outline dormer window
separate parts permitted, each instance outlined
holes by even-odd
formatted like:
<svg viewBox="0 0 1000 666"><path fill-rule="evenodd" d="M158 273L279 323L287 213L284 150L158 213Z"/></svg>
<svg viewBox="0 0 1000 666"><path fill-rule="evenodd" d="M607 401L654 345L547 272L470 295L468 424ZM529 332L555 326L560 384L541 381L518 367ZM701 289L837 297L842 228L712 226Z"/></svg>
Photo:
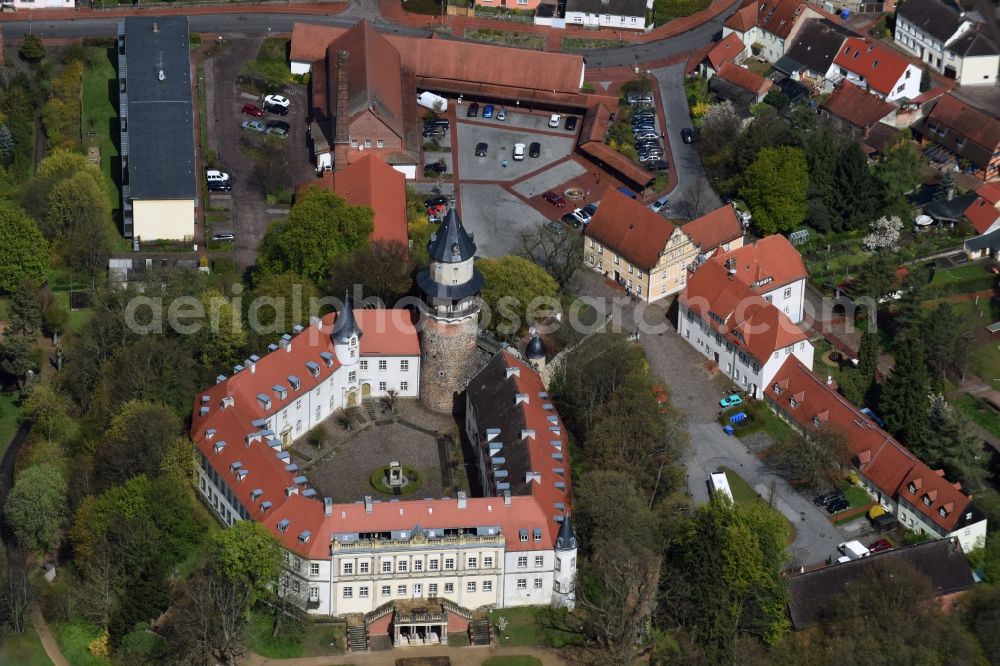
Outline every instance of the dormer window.
<svg viewBox="0 0 1000 666"><path fill-rule="evenodd" d="M911 495L915 495L917 491L917 487L914 482L910 482L908 486L908 489Z"/></svg>
<svg viewBox="0 0 1000 666"><path fill-rule="evenodd" d="M287 390L284 386L280 385L276 385L272 388L275 394L279 400L285 400L287 397Z"/></svg>
<svg viewBox="0 0 1000 666"><path fill-rule="evenodd" d="M782 389L780 385L776 383L775 383L773 387L773 391L776 395L780 395L782 393Z"/></svg>
<svg viewBox="0 0 1000 666"><path fill-rule="evenodd" d="M321 352L320 355L321 358L324 362L327 367L332 367L333 361L333 355L328 352Z"/></svg>
<svg viewBox="0 0 1000 666"><path fill-rule="evenodd" d="M932 502L930 496L927 494L925 494L922 499L923 502L925 506L931 506Z"/></svg>
<svg viewBox="0 0 1000 666"><path fill-rule="evenodd" d="M310 361L305 364L307 368L310 373L314 378L319 376L320 371L320 367L316 362Z"/></svg>
<svg viewBox="0 0 1000 666"><path fill-rule="evenodd" d="M311 536L311 531L306 530L299 534L298 538L301 543L306 544L309 540Z"/></svg>
<svg viewBox="0 0 1000 666"><path fill-rule="evenodd" d="M257 398L261 405L264 411L269 411L271 408L271 401L270 397L262 393L263 394L258 394Z"/></svg>
<svg viewBox="0 0 1000 666"><path fill-rule="evenodd" d="M286 519L281 519L277 524L277 528L279 532L284 533L286 532L288 527L290 524L290 520Z"/></svg>
<svg viewBox="0 0 1000 666"><path fill-rule="evenodd" d="M939 515L943 518L947 518L948 514L948 513L944 507L940 507L938 510Z"/></svg>
<svg viewBox="0 0 1000 666"><path fill-rule="evenodd" d="M292 390L296 391L300 390L301 386L301 380L297 376L291 375L287 377Z"/></svg>
<svg viewBox="0 0 1000 666"><path fill-rule="evenodd" d="M797 408L798 404L799 404L797 400L793 397L791 398L790 399L790 407L793 409Z"/></svg>

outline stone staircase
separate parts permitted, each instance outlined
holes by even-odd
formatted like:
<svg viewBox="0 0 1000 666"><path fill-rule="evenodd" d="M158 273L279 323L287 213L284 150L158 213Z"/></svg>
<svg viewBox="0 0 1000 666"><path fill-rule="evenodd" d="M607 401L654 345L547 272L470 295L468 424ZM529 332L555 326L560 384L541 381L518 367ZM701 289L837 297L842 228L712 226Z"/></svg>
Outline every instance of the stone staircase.
<svg viewBox="0 0 1000 666"><path fill-rule="evenodd" d="M471 645L488 646L491 644L491 631L489 619L475 619L471 621L469 629L469 637Z"/></svg>
<svg viewBox="0 0 1000 666"><path fill-rule="evenodd" d="M346 639L348 652L364 652L368 651L368 635L366 627L362 619L349 624L346 631Z"/></svg>

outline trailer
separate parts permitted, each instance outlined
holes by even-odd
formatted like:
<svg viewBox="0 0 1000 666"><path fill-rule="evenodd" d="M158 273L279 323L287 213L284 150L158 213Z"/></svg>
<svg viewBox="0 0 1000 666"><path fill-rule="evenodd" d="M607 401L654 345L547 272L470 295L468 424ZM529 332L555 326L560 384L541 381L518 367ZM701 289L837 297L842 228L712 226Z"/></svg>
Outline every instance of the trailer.
<svg viewBox="0 0 1000 666"><path fill-rule="evenodd" d="M725 473L712 473L709 482L711 491L713 496L720 494L726 497L731 501L735 501L734 500L728 480Z"/></svg>

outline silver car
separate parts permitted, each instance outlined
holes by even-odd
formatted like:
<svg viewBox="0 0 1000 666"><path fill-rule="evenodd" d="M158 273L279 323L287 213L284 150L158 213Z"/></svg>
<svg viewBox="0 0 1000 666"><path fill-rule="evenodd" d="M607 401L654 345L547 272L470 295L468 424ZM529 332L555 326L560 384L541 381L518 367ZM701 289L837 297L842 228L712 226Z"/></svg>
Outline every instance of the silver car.
<svg viewBox="0 0 1000 666"><path fill-rule="evenodd" d="M241 126L244 130L248 130L259 133L265 133L265 126L262 120L256 119L249 119L242 122Z"/></svg>

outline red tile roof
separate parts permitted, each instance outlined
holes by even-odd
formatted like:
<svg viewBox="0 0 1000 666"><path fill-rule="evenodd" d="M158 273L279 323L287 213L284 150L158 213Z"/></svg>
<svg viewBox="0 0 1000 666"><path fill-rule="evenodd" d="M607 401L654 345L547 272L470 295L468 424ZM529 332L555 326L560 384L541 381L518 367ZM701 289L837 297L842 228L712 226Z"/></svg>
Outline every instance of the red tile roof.
<svg viewBox="0 0 1000 666"><path fill-rule="evenodd" d="M731 33L714 45L708 53L706 57L713 69L718 70L721 65L726 62L731 62L745 51L746 47L737 33Z"/></svg>
<svg viewBox="0 0 1000 666"><path fill-rule="evenodd" d="M725 26L737 31L745 33L755 25L783 39L788 37L805 8L805 3L801 0L746 0L743 6L724 22Z"/></svg>
<svg viewBox="0 0 1000 666"><path fill-rule="evenodd" d="M406 247L408 240L406 209L405 176L374 155L365 155L331 177L334 190L351 205L371 207L374 212L374 227L370 237L370 241L397 242ZM323 182L328 183L326 177Z"/></svg>
<svg viewBox="0 0 1000 666"><path fill-rule="evenodd" d="M702 254L709 254L716 249L743 236L743 228L736 216L733 206L725 203L721 207L683 225L682 230L699 248Z"/></svg>
<svg viewBox="0 0 1000 666"><path fill-rule="evenodd" d="M755 293L750 287L739 280L731 278L722 264L712 260L699 267L689 279L681 297L681 302L691 311L695 312L710 326L739 348L745 349L754 359L763 364L776 352L808 339L806 334L778 309Z"/></svg>
<svg viewBox="0 0 1000 666"><path fill-rule="evenodd" d="M756 94L759 96L772 85L770 81L759 75L745 68L730 62L725 62L718 69L716 76L723 80L727 81L738 87Z"/></svg>
<svg viewBox="0 0 1000 666"><path fill-rule="evenodd" d="M1000 182L991 182L985 183L976 190L977 194L991 205L995 206L1000 204Z"/></svg>
<svg viewBox="0 0 1000 666"><path fill-rule="evenodd" d="M782 366L765 392L767 398L779 408L782 413L808 432L815 428L813 417L826 412L826 427L835 427L846 436L848 448L862 474L886 496L904 498L929 521L950 533L972 501L956 485L947 481L940 471L932 470L919 459L813 373L796 358L790 357ZM910 494L908 486L913 480L921 492ZM938 510L943 507L952 509L943 517ZM930 505L924 504L923 497L929 495ZM781 388L780 392L775 391L775 385Z"/></svg>
<svg viewBox="0 0 1000 666"><path fill-rule="evenodd" d="M660 256L676 227L641 203L626 196L616 190L609 188L602 200L601 204L584 233L623 257L638 268L648 271L659 262Z"/></svg>
<svg viewBox="0 0 1000 666"><path fill-rule="evenodd" d="M749 0L724 22L724 26L739 32L744 33L754 27L757 15L756 3L755 0Z"/></svg>
<svg viewBox="0 0 1000 666"><path fill-rule="evenodd" d="M790 283L807 278L808 274L801 255L784 236L775 234L761 239L755 243L743 246L727 253L714 255L710 260L724 267L728 259L735 259L736 278L758 293L765 293Z"/></svg>
<svg viewBox="0 0 1000 666"><path fill-rule="evenodd" d="M981 196L978 196L968 207L964 212L965 217L969 219L978 234L985 234L990 228L1000 217L1000 210L995 205L991 205L989 201Z"/></svg>
<svg viewBox="0 0 1000 666"><path fill-rule="evenodd" d="M821 106L827 112L863 130L868 130L897 109L895 105L884 100L858 86L848 83L841 83Z"/></svg>
<svg viewBox="0 0 1000 666"><path fill-rule="evenodd" d="M898 82L903 76L910 63L903 57L879 45L872 40L853 37L847 39L834 59L834 63L865 79L869 87L886 96L892 93Z"/></svg>
<svg viewBox="0 0 1000 666"><path fill-rule="evenodd" d="M348 90L347 110L352 122L364 113L372 112L400 138L405 138L401 65L400 54L390 44L368 21L362 20L330 43L327 49L328 96L328 108L332 111L337 107L334 98L337 90L338 53L346 51L349 55L346 65Z"/></svg>
<svg viewBox="0 0 1000 666"><path fill-rule="evenodd" d="M618 175L635 187L644 188L651 184L655 179L654 175L634 161L606 144L602 141L589 141L578 146L579 150Z"/></svg>

